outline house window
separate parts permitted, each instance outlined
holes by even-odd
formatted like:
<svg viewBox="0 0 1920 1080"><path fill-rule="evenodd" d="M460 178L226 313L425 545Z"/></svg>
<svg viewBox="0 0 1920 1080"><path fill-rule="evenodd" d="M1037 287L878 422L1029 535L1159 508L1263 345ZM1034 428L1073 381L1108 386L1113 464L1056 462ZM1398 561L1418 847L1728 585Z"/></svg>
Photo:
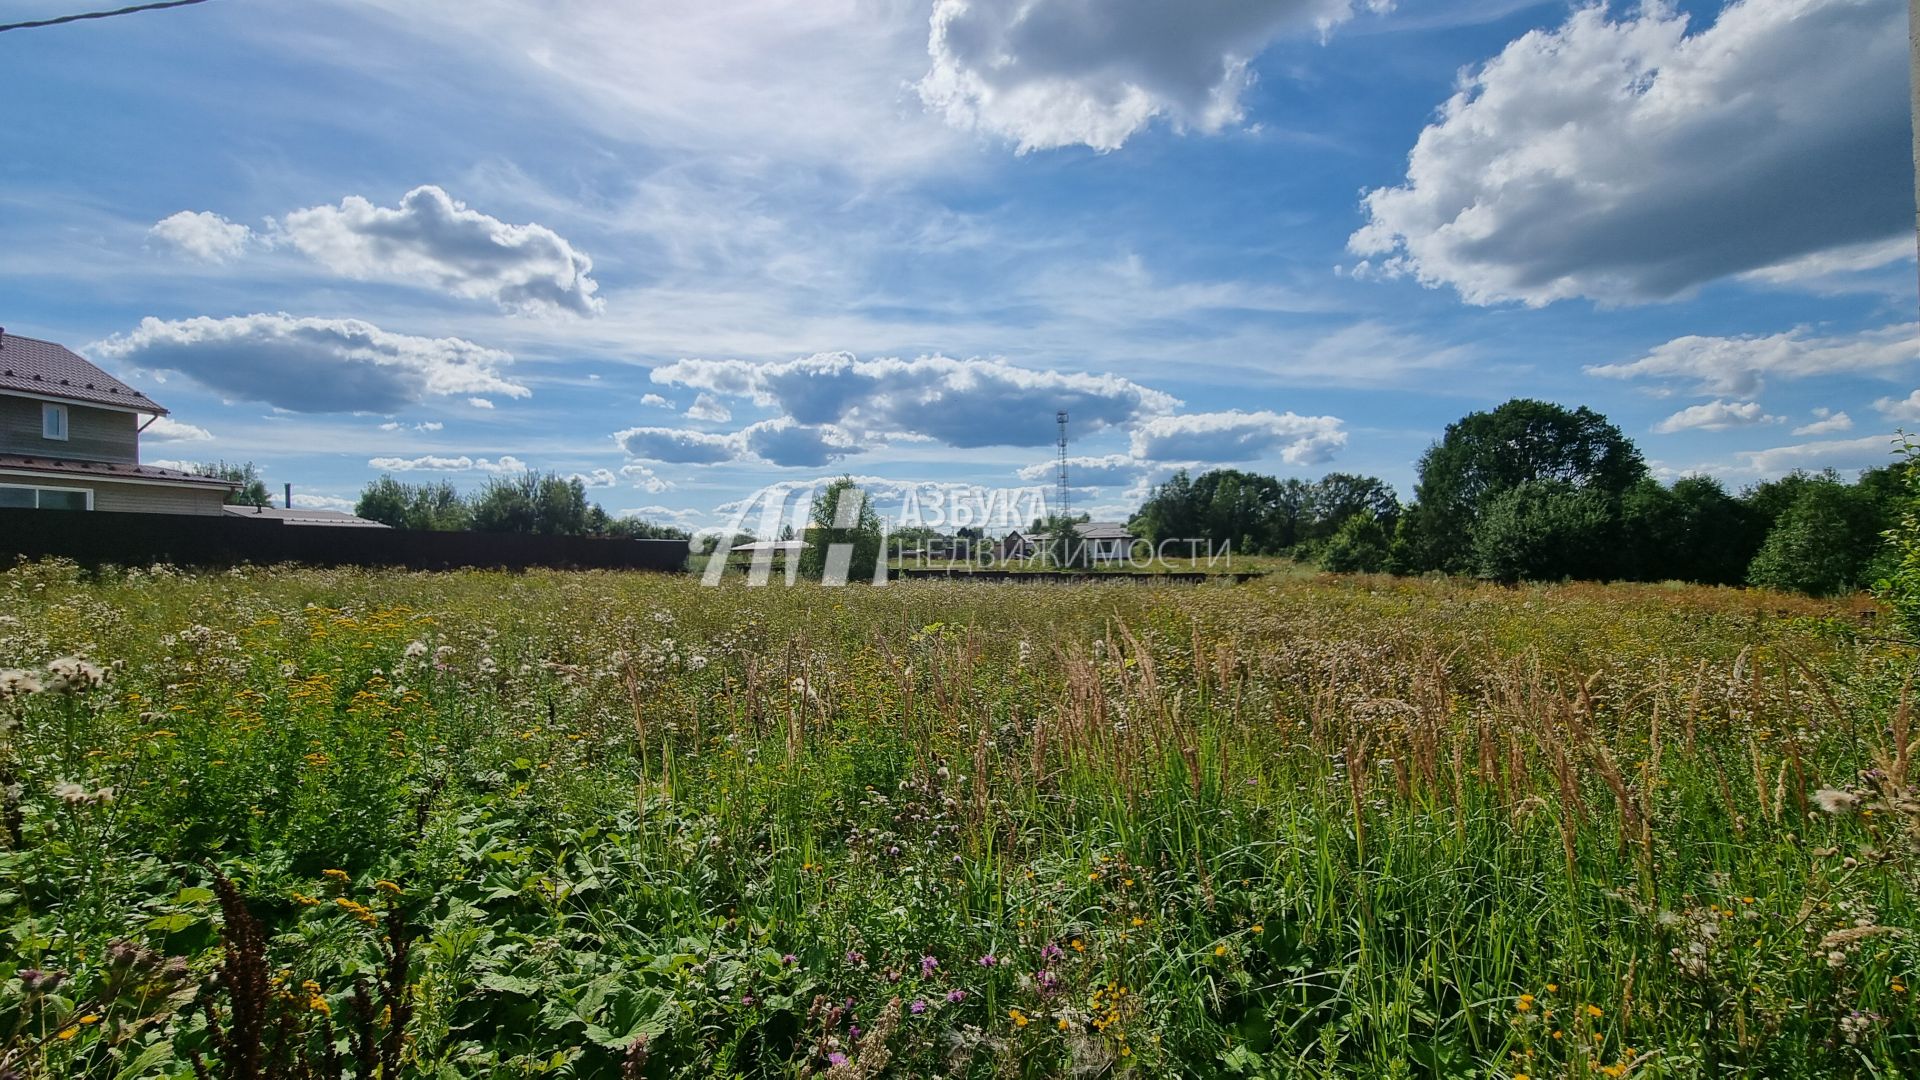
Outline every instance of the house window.
<svg viewBox="0 0 1920 1080"><path fill-rule="evenodd" d="M16 508L50 510L92 510L93 492L88 489L60 488L45 488L0 484L0 508Z"/></svg>
<svg viewBox="0 0 1920 1080"><path fill-rule="evenodd" d="M43 424L43 437L48 440L65 441L69 439L69 419L67 406L43 402L42 410Z"/></svg>

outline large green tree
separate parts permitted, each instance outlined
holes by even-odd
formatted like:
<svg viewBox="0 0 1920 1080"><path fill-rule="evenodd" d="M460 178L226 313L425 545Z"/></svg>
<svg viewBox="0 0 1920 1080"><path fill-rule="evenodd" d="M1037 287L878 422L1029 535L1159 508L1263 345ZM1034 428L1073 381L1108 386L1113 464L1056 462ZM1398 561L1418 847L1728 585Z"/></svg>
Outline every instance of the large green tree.
<svg viewBox="0 0 1920 1080"><path fill-rule="evenodd" d="M593 519L583 483L577 479L562 478L553 473L541 474L530 471L515 477L494 477L485 484L472 502L473 528L479 531L526 533L546 535L587 535L592 532Z"/></svg>
<svg viewBox="0 0 1920 1080"><path fill-rule="evenodd" d="M1475 531L1481 516L1494 500L1525 483L1546 483L1616 499L1646 474L1645 462L1635 445L1604 416L1585 407L1573 409L1532 399L1513 399L1492 410L1472 413L1451 425L1419 461L1416 494L1420 513L1410 516L1413 532L1402 546L1406 557L1416 563L1411 569L1467 570L1475 560Z"/></svg>
<svg viewBox="0 0 1920 1080"><path fill-rule="evenodd" d="M451 482L443 480L429 483L411 484L399 481L388 473L364 487L355 509L355 515L397 528L436 531L457 531L467 529L472 521L471 509Z"/></svg>
<svg viewBox="0 0 1920 1080"><path fill-rule="evenodd" d="M838 583L872 581L884 557L884 537L882 523L870 495L851 478L844 476L831 482L813 498L809 511L809 521L805 534L806 545L800 553L798 570L802 576L815 581L828 580L828 570L845 575ZM848 560L843 568L835 564L841 558Z"/></svg>

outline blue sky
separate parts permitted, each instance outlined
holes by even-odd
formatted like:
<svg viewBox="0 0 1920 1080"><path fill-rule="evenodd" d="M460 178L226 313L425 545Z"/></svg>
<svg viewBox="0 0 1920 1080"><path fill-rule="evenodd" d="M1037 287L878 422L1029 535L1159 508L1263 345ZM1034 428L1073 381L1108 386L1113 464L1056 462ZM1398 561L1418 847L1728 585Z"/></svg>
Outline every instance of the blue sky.
<svg viewBox="0 0 1920 1080"><path fill-rule="evenodd" d="M699 527L756 487L846 473L886 483L1049 484L1055 407L1072 411L1077 508L1120 517L1173 468L1227 465L1310 478L1334 470L1379 474L1410 496L1415 459L1452 419L1518 395L1594 406L1623 426L1664 478L1706 470L1736 487L1795 467L1855 469L1885 461L1888 434L1920 425L1904 6L1897 0L1785 0L1585 7L1514 0L826 0L620 3L489 0L213 0L197 7L0 35L7 143L0 170L0 326L76 347L174 410L144 446L149 461L252 460L314 505L343 505L380 472L472 485L521 466L584 475L605 507ZM78 10L86 0L12 0L9 19Z"/></svg>

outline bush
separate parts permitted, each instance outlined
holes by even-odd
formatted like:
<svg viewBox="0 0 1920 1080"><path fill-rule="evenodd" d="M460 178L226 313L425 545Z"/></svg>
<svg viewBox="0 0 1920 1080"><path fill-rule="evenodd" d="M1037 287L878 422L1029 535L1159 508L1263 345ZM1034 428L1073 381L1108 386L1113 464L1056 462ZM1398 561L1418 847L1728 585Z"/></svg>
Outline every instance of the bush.
<svg viewBox="0 0 1920 1080"><path fill-rule="evenodd" d="M1577 488L1557 481L1530 481L1517 485L1492 499L1481 516L1473 540L1472 555L1475 571L1479 577L1501 582L1610 578L1615 564L1619 517L1616 503L1603 491Z"/></svg>
<svg viewBox="0 0 1920 1080"><path fill-rule="evenodd" d="M1772 528L1749 570L1749 581L1752 585L1824 596L1850 592L1868 585L1868 573L1881 544L1879 513L1868 492L1828 478L1817 478L1806 484Z"/></svg>
<svg viewBox="0 0 1920 1080"><path fill-rule="evenodd" d="M1387 529L1374 514L1362 511L1349 516L1327 542L1319 557L1319 564L1323 570L1338 573L1375 573L1387 569L1391 537Z"/></svg>

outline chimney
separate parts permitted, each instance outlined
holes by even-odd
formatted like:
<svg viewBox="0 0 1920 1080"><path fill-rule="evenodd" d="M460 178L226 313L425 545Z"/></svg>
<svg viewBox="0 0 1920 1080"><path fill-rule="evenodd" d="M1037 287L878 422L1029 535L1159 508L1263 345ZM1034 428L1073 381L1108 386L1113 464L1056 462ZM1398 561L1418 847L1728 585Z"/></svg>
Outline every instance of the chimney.
<svg viewBox="0 0 1920 1080"><path fill-rule="evenodd" d="M4 327L0 327L0 349L4 349Z"/></svg>
<svg viewBox="0 0 1920 1080"><path fill-rule="evenodd" d="M292 486L289 481L284 488L284 508L288 509L292 509Z"/></svg>

